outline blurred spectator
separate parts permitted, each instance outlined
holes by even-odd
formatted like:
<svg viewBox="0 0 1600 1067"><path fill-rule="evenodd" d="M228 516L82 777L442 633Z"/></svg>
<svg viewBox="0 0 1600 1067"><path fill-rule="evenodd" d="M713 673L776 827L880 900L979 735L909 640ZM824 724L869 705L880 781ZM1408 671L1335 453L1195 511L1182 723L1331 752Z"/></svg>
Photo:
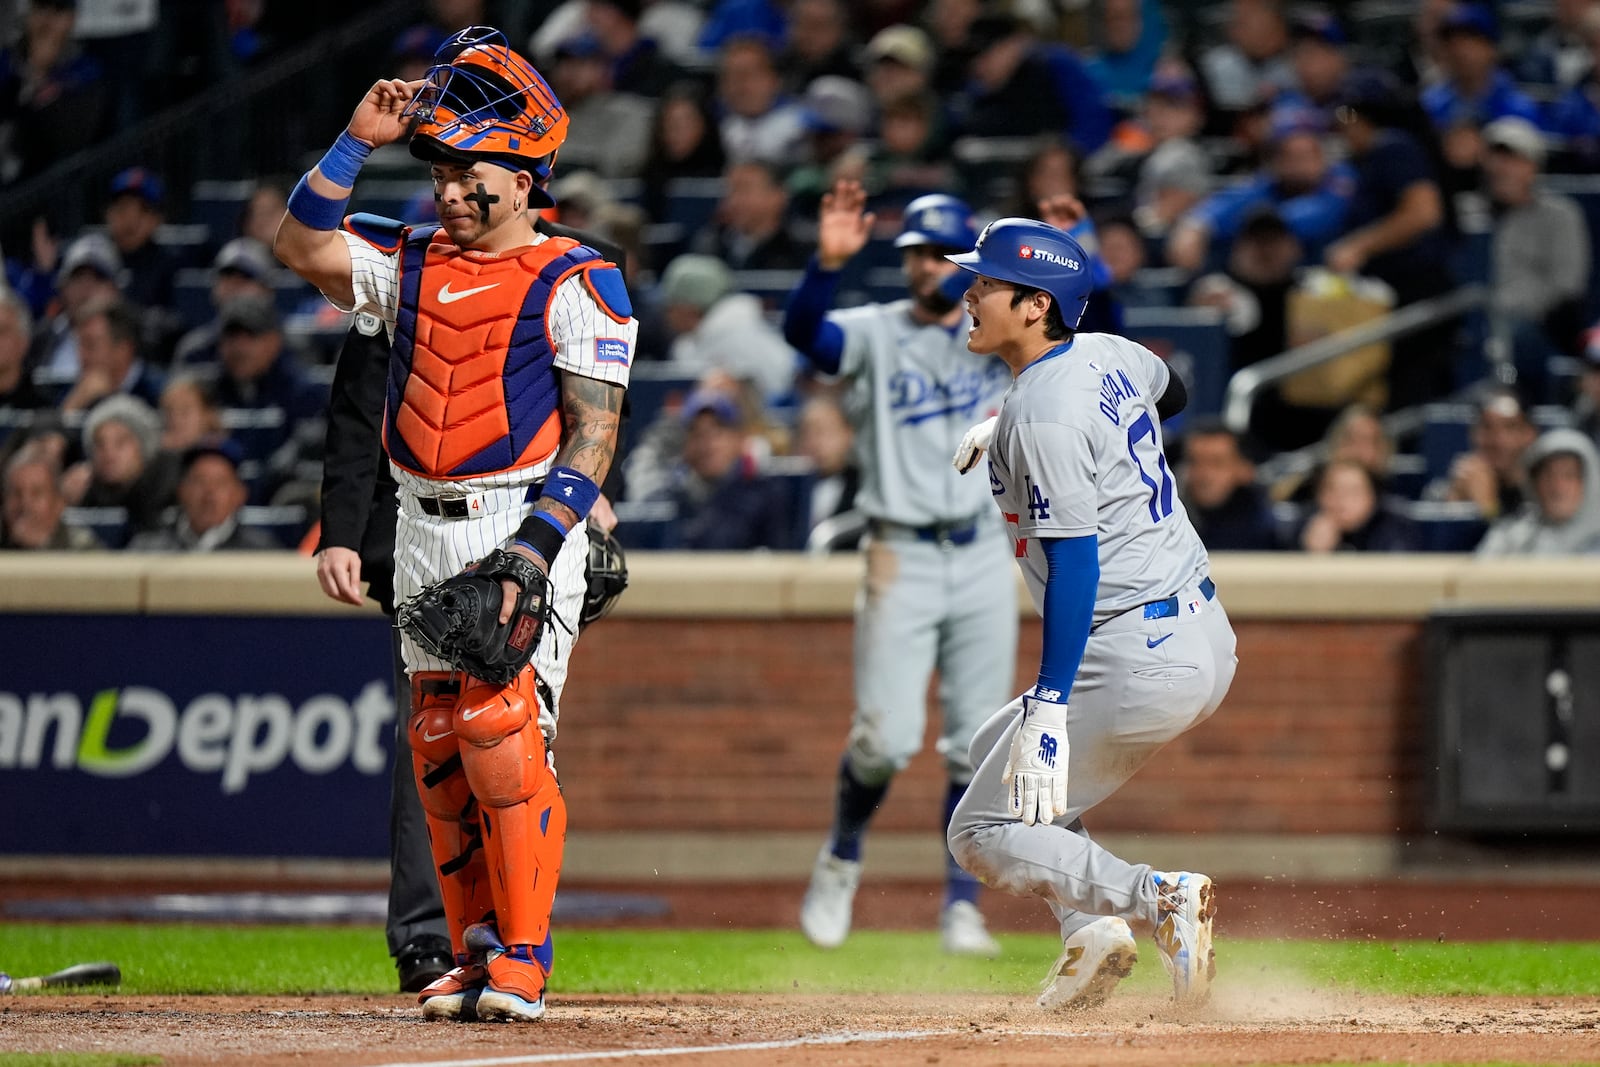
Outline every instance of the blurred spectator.
<svg viewBox="0 0 1600 1067"><path fill-rule="evenodd" d="M59 405L63 412L86 411L104 398L119 393L133 395L148 404L156 404L163 383L160 374L142 358L140 350L140 326L138 314L129 304L118 301L107 304L94 304L81 309L75 319L74 332L78 350L79 368L77 379Z"/></svg>
<svg viewBox="0 0 1600 1067"><path fill-rule="evenodd" d="M173 365L211 365L217 361L221 327L221 309L229 303L243 297L274 299L272 281L276 262L269 248L252 238L240 236L224 244L213 260L210 296L215 315L212 320L189 331L180 339L174 351Z"/></svg>
<svg viewBox="0 0 1600 1067"><path fill-rule="evenodd" d="M100 65L83 53L74 39L75 0L30 0L20 40L0 52L0 186L31 176L97 141L103 130L109 96Z"/></svg>
<svg viewBox="0 0 1600 1067"><path fill-rule="evenodd" d="M1346 80L1337 128L1347 143L1356 177L1355 195L1348 214L1346 234L1326 250L1325 263L1338 273L1360 273L1384 281L1395 293L1397 307L1449 292L1455 285L1449 269L1446 208L1433 165L1424 147L1405 130L1392 127L1399 90L1389 79L1373 72L1357 71ZM1455 324L1448 322L1391 342L1388 406L1398 409L1444 396L1451 390Z"/></svg>
<svg viewBox="0 0 1600 1067"><path fill-rule="evenodd" d="M1535 122L1538 108L1516 87L1509 73L1499 67L1499 33L1494 14L1481 3L1458 3L1443 19L1438 29L1445 77L1422 92L1420 103L1440 131L1462 126L1479 127L1494 119L1511 114Z"/></svg>
<svg viewBox="0 0 1600 1067"><path fill-rule="evenodd" d="M653 102L640 95L615 91L611 83L612 64L593 37L586 35L563 42L557 49L555 65L551 71L551 86L570 115L572 135L562 148L561 161L564 168L592 170L610 177L635 176L643 171L655 109ZM599 7L612 10L608 3Z"/></svg>
<svg viewBox="0 0 1600 1067"><path fill-rule="evenodd" d="M1421 532L1412 521L1388 509L1380 495L1379 487L1369 471L1354 460L1332 460L1324 467L1317 480L1314 509L1301 527L1295 539L1300 548L1310 553L1326 553L1338 551L1381 552L1407 552L1420 550L1422 546Z"/></svg>
<svg viewBox="0 0 1600 1067"><path fill-rule="evenodd" d="M54 314L36 328L31 363L46 381L57 384L70 382L77 376L79 365L77 341L73 328L74 318L88 306L109 304L120 298L120 280L123 274L120 257L109 239L99 234L86 234L73 240L62 255L56 276L59 304Z"/></svg>
<svg viewBox="0 0 1600 1067"><path fill-rule="evenodd" d="M796 371L796 355L775 328L766 321L760 301L751 294L734 291L733 277L722 261L714 257L690 254L676 257L663 272L657 297L671 335L670 362L698 377L713 369L723 371L736 380L753 382L764 398L774 399L791 393Z"/></svg>
<svg viewBox="0 0 1600 1067"><path fill-rule="evenodd" d="M1081 152L1094 152L1108 139L1113 118L1080 60L1066 45L1039 41L1028 23L1012 15L987 13L972 24L969 40L975 53L969 66L970 80L959 126L961 134L976 137L1026 137L1048 132L1069 138Z"/></svg>
<svg viewBox="0 0 1600 1067"><path fill-rule="evenodd" d="M143 167L132 167L118 173L111 182L109 199L104 214L106 232L116 247L124 269L123 292L130 301L144 310L171 308L173 301L174 276L180 265L175 255L155 242L155 234L164 221L163 206L164 184L158 175Z"/></svg>
<svg viewBox="0 0 1600 1067"><path fill-rule="evenodd" d="M1586 23L1597 9L1594 0L1555 0L1552 22L1522 49L1515 63L1518 81L1569 89L1584 80L1594 69Z"/></svg>
<svg viewBox="0 0 1600 1067"><path fill-rule="evenodd" d="M1279 108L1288 106L1314 109L1330 117L1339 100L1339 95L1350 68L1347 37L1338 20L1329 14L1318 12L1305 14L1295 19L1291 27L1292 48L1291 55L1296 84L1293 90L1279 95L1273 105Z"/></svg>
<svg viewBox="0 0 1600 1067"><path fill-rule="evenodd" d="M168 382L161 395L160 410L162 420L160 446L162 450L177 455L206 440L222 436L221 413L209 389L199 378L186 375L175 375Z"/></svg>
<svg viewBox="0 0 1600 1067"><path fill-rule="evenodd" d="M1478 557L1577 555L1600 553L1600 457L1592 440L1578 430L1556 429L1542 435L1528 448L1525 458L1532 495L1517 512L1495 521L1478 547Z"/></svg>
<svg viewBox="0 0 1600 1067"><path fill-rule="evenodd" d="M853 455L854 432L838 400L830 394L822 393L812 397L803 404L797 419L796 453L811 460L814 470L814 479L809 496L808 529L813 529L822 521L852 510L862 475ZM856 529L851 535L854 540L859 540L861 529Z"/></svg>
<svg viewBox="0 0 1600 1067"><path fill-rule="evenodd" d="M1588 50L1589 62L1584 74L1547 109L1543 124L1549 131L1564 139L1568 153L1578 170L1592 170L1600 166L1600 5L1590 6L1581 23L1582 38Z"/></svg>
<svg viewBox="0 0 1600 1067"><path fill-rule="evenodd" d="M64 520L66 501L58 484L59 467L44 450L26 446L13 455L5 465L3 491L0 504L0 548L30 550L88 550L102 547L89 531L67 525Z"/></svg>
<svg viewBox="0 0 1600 1067"><path fill-rule="evenodd" d="M643 180L645 185L642 202L650 217L658 221L668 221L666 190L668 183L681 178L708 178L720 176L725 168L725 158L719 130L711 114L706 94L700 86L691 82L679 82L669 89L656 114Z"/></svg>
<svg viewBox="0 0 1600 1067"><path fill-rule="evenodd" d="M1471 450L1457 457L1443 483L1428 486L1427 496L1474 503L1483 517L1490 521L1515 512L1525 500L1526 484L1525 455L1538 433L1515 391L1503 387L1491 390L1480 400L1479 411L1471 432Z"/></svg>
<svg viewBox="0 0 1600 1067"><path fill-rule="evenodd" d="M803 216L813 215L822 195L844 168L848 167L852 177L858 178L864 173L869 151L862 139L872 120L871 94L859 82L835 75L823 75L807 86L802 101L810 143L809 162L792 171L786 183L796 212Z"/></svg>
<svg viewBox="0 0 1600 1067"><path fill-rule="evenodd" d="M1600 323L1585 333L1578 392L1573 402L1575 425L1600 445Z"/></svg>
<svg viewBox="0 0 1600 1067"><path fill-rule="evenodd" d="M69 502L83 507L120 508L127 510L129 529L135 531L153 530L161 524L164 510L173 504L178 472L176 454L163 452L160 447L161 426L158 414L145 402L133 396L111 396L97 404L85 420L82 437L86 460L68 473L62 483Z"/></svg>
<svg viewBox="0 0 1600 1067"><path fill-rule="evenodd" d="M1583 210L1572 198L1537 187L1546 151L1539 129L1523 119L1505 116L1485 126L1485 175L1495 218L1492 241L1491 306L1509 329L1522 394L1545 401L1553 400L1547 364L1550 357L1571 347L1582 327L1591 265L1589 234Z"/></svg>
<svg viewBox="0 0 1600 1067"><path fill-rule="evenodd" d="M718 77L718 101L722 115L719 125L723 147L731 162L759 161L779 166L788 166L802 160L805 146L804 114L799 105L783 96L781 80L771 47L764 38L745 36L730 40L720 53Z"/></svg>
<svg viewBox="0 0 1600 1067"><path fill-rule="evenodd" d="M421 81L435 61L435 54L446 39L446 34L436 26L420 22L402 31L391 44L390 53L392 76L403 81Z"/></svg>
<svg viewBox="0 0 1600 1067"><path fill-rule="evenodd" d="M686 429L681 461L670 489L662 494L677 505L677 519L664 547L692 550L739 551L755 548L788 549L796 547L788 498L779 482L758 473L746 455L747 434L742 414L733 400L720 393L700 389L685 402L681 417Z"/></svg>
<svg viewBox="0 0 1600 1067"><path fill-rule="evenodd" d="M866 162L861 184L881 203L905 203L924 193L960 190L960 180L949 158L941 110L935 97L929 92L920 92L889 100L882 105L879 137Z"/></svg>
<svg viewBox="0 0 1600 1067"><path fill-rule="evenodd" d="M252 238L270 250L278 227L287 209L287 196L293 183L286 183L282 180L268 178L257 182L242 211L239 223L239 236Z"/></svg>
<svg viewBox="0 0 1600 1067"><path fill-rule="evenodd" d="M51 399L35 386L27 368L27 354L32 331L32 318L26 305L12 290L0 287L0 409L32 410L51 406ZM0 443L5 438L0 433Z"/></svg>
<svg viewBox="0 0 1600 1067"><path fill-rule="evenodd" d="M1195 140L1206 123L1197 83L1185 71L1160 72L1151 82L1137 121L1121 123L1111 141L1084 164L1088 173L1134 187L1135 215L1151 237L1164 237L1174 222L1194 207L1210 191L1214 162Z"/></svg>
<svg viewBox="0 0 1600 1067"><path fill-rule="evenodd" d="M1104 0L1101 11L1098 47L1086 64L1089 73L1101 90L1102 98L1112 107L1130 113L1138 108L1141 98L1148 88L1167 36L1166 22L1159 0Z"/></svg>
<svg viewBox="0 0 1600 1067"><path fill-rule="evenodd" d="M803 267L810 251L790 234L786 226L788 197L775 168L765 163L751 161L733 164L727 171L724 194L712 223L697 235L693 243L693 251L723 259L733 270L796 270Z"/></svg>
<svg viewBox="0 0 1600 1067"><path fill-rule="evenodd" d="M588 0L585 11L588 27L598 42L600 50L609 64L608 80L613 91L655 99L682 75L674 62L662 55L657 43L641 32L639 23L644 5L643 0Z"/></svg>
<svg viewBox="0 0 1600 1067"><path fill-rule="evenodd" d="M915 26L895 25L879 31L869 42L864 53L865 80L881 110L891 102L910 95L928 93L935 60L933 45L925 32Z"/></svg>
<svg viewBox="0 0 1600 1067"><path fill-rule="evenodd" d="M1255 483L1255 466L1245 454L1238 436L1218 421L1193 422L1182 437L1182 460L1179 466L1179 491L1194 527L1209 551L1266 551L1278 548L1278 536L1269 498Z"/></svg>
<svg viewBox="0 0 1600 1067"><path fill-rule="evenodd" d="M1018 170L1015 195L1006 213L1022 217L1034 217L1040 203L1055 197L1079 198L1081 190L1079 174L1081 158L1071 145L1052 134L1039 137L1035 150L1023 162Z"/></svg>
<svg viewBox="0 0 1600 1067"><path fill-rule="evenodd" d="M1107 269L1110 285L1124 303L1148 303L1147 300L1131 300L1121 294L1125 287L1135 283L1138 272L1145 267L1146 252L1143 239L1132 217L1125 215L1114 215L1098 220L1096 227L1099 240L1099 256Z"/></svg>
<svg viewBox="0 0 1600 1067"><path fill-rule="evenodd" d="M1275 115L1269 168L1251 181L1214 192L1180 220L1167 241L1167 262L1191 272L1203 268L1212 253L1213 242L1230 243L1252 211L1265 205L1274 208L1298 240L1306 257L1319 255L1326 244L1338 236L1345 224L1357 183L1349 167L1341 163L1330 165L1322 140L1322 125L1316 116L1308 111Z"/></svg>
<svg viewBox="0 0 1600 1067"><path fill-rule="evenodd" d="M1224 111L1245 111L1256 101L1263 90L1270 94L1295 87L1295 76L1289 55L1289 31L1281 7L1273 0L1232 0L1226 26L1227 41L1205 51L1199 59L1200 70L1214 105Z"/></svg>
<svg viewBox="0 0 1600 1067"><path fill-rule="evenodd" d="M746 37L758 37L770 43L782 40L787 29L782 5L772 0L717 0L702 27L699 43L704 52L724 51L738 39Z"/></svg>
<svg viewBox="0 0 1600 1067"><path fill-rule="evenodd" d="M73 36L102 68L106 84L116 88L109 108L112 128L127 129L142 120L162 102L151 95L150 86L155 65L152 61L155 32L160 16L160 4L154 0L131 2L127 0L77 0L77 18Z"/></svg>
<svg viewBox="0 0 1600 1067"><path fill-rule="evenodd" d="M1363 404L1357 403L1346 406L1330 424L1323 438L1326 460L1348 460L1359 464L1369 472L1383 494L1391 494L1391 470L1394 452L1394 443L1385 430L1376 412ZM1308 504L1314 495L1316 471L1290 474L1273 485L1271 494L1274 498Z"/></svg>
<svg viewBox="0 0 1600 1067"><path fill-rule="evenodd" d="M196 445L182 455L180 480L177 488L178 512L166 528L137 534L128 545L130 552L197 552L231 550L273 550L282 547L268 532L240 525L239 512L248 499L248 491L238 472L242 453L236 443L226 440Z"/></svg>
<svg viewBox="0 0 1600 1067"><path fill-rule="evenodd" d="M933 86L942 98L950 98L965 90L969 77L969 66L975 53L969 32L983 11L983 0L932 0L926 22L931 35L934 51Z"/></svg>
<svg viewBox="0 0 1600 1067"><path fill-rule="evenodd" d="M786 46L780 60L790 92L800 93L817 78L830 75L853 79L859 78L849 35L849 15L842 0L793 0L788 6L788 22Z"/></svg>
<svg viewBox="0 0 1600 1067"><path fill-rule="evenodd" d="M268 492L290 473L298 459L319 454L322 437L322 417L327 398L326 389L307 380L286 348L277 310L271 301L248 296L230 303L222 311L219 350L220 376L215 387L217 400L223 408L246 409L262 413L281 413L281 420L262 422L241 446L241 458L265 462L269 468L263 489Z"/></svg>

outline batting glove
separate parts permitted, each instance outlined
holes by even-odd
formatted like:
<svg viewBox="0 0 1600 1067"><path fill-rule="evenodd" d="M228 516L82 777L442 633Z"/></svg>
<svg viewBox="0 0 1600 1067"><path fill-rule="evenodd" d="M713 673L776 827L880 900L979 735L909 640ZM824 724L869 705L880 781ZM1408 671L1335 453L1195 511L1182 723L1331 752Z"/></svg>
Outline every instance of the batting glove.
<svg viewBox="0 0 1600 1067"><path fill-rule="evenodd" d="M992 441L998 416L993 416L967 430L953 457L953 464L960 474L965 474L973 468L988 449Z"/></svg>
<svg viewBox="0 0 1600 1067"><path fill-rule="evenodd" d="M1038 690L1039 695L1028 694L1023 697L1023 720L1013 739L1003 779L1009 790L1009 813L1027 825L1052 822L1067 812L1069 746L1066 728L1067 704L1048 698L1062 695L1056 690Z"/></svg>

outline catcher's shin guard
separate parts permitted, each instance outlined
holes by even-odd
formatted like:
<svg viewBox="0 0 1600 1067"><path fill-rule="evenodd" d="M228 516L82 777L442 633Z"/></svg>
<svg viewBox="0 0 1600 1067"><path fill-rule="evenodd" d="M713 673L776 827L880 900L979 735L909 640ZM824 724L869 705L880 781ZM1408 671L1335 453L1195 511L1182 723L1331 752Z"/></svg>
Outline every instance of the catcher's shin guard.
<svg viewBox="0 0 1600 1067"><path fill-rule="evenodd" d="M512 684L502 687L467 678L454 719L465 776L479 805L483 829L483 849L488 868L498 931L510 958L538 965L515 968L526 975L519 979L507 975L505 983L491 964L491 986L510 984L523 996L533 1000L542 993L544 975L550 971L549 921L560 870L566 825L566 810L557 780L547 761L544 739L539 729L535 671L525 669Z"/></svg>
<svg viewBox="0 0 1600 1067"><path fill-rule="evenodd" d="M425 818L453 952L460 961L466 951L462 937L467 926L483 920L494 906L483 851L478 809L461 766L460 747L453 723L461 684L451 674L440 672L418 672L412 676L412 710L408 731L414 774Z"/></svg>

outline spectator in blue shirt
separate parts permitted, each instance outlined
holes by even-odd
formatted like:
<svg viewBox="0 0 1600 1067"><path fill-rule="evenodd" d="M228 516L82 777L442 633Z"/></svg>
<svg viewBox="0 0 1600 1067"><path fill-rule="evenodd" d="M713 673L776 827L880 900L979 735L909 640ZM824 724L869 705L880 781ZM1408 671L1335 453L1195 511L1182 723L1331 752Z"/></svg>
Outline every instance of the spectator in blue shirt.
<svg viewBox="0 0 1600 1067"><path fill-rule="evenodd" d="M1038 40L1027 23L1012 15L990 14L975 21L968 37L976 52L969 67L970 81L960 126L963 133L979 137L1025 137L1055 132L1069 138L1082 153L1094 152L1108 139L1112 126L1112 116L1081 60L1067 46Z"/></svg>
<svg viewBox="0 0 1600 1067"><path fill-rule="evenodd" d="M1479 127L1496 118L1511 115L1537 121L1537 106L1517 89L1509 73L1500 68L1498 29L1491 11L1479 4L1459 4L1441 22L1438 30L1446 79L1424 90L1421 101L1426 112L1440 131L1464 125Z"/></svg>
<svg viewBox="0 0 1600 1067"><path fill-rule="evenodd" d="M1344 236L1328 248L1324 258L1329 267L1341 273L1358 273L1383 280L1395 291L1398 306L1446 293L1454 286L1448 263L1447 211L1433 164L1423 146L1409 133L1392 125L1397 119L1395 104L1401 90L1390 79L1372 72L1357 72L1347 81L1339 114L1339 130L1348 146L1357 181ZM1438 398L1452 388L1451 363L1454 323L1446 323L1394 341L1391 347L1389 406L1402 407Z"/></svg>
<svg viewBox="0 0 1600 1067"><path fill-rule="evenodd" d="M265 471L253 477L260 501L269 498L273 489L292 477L298 460L319 455L323 436L323 416L328 390L307 380L285 346L278 314L270 298L244 296L223 307L220 318L221 334L218 350L221 375L216 384L216 399L225 408L254 411L254 423L238 429L244 459L265 465Z"/></svg>
<svg viewBox="0 0 1600 1067"><path fill-rule="evenodd" d="M1295 89L1280 93L1274 100L1275 109L1291 107L1329 112L1337 105L1339 91L1350 68L1347 37L1340 23L1329 14L1319 13L1301 16L1291 24L1291 36L1294 43L1290 55L1297 84Z"/></svg>
<svg viewBox="0 0 1600 1067"><path fill-rule="evenodd" d="M1181 220L1167 242L1167 262L1193 272L1205 267L1216 243L1230 242L1252 211L1264 205L1274 207L1310 257L1317 256L1343 230L1355 184L1351 169L1343 164L1330 165L1322 144L1323 128L1316 115L1306 112L1289 112L1274 117L1268 168L1250 181L1215 192Z"/></svg>
<svg viewBox="0 0 1600 1067"><path fill-rule="evenodd" d="M1100 23L1100 48L1086 63L1087 71L1101 89L1103 98L1110 106L1131 115L1139 109L1141 98L1148 89L1167 37L1165 17L1159 0L1104 0Z"/></svg>
<svg viewBox="0 0 1600 1067"><path fill-rule="evenodd" d="M1600 7L1591 8L1582 25L1584 38L1594 61L1586 73L1569 89L1549 106L1544 118L1544 128L1565 140L1565 154L1577 171L1592 171L1600 167Z"/></svg>

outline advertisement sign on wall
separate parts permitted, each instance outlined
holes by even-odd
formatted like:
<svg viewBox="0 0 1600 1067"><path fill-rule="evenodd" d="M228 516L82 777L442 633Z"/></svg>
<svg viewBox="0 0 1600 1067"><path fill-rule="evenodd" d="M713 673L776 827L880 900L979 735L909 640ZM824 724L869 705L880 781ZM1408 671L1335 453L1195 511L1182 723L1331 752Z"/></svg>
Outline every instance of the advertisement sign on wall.
<svg viewBox="0 0 1600 1067"><path fill-rule="evenodd" d="M395 716L389 628L382 619L8 615L0 621L0 788L7 816L0 820L0 854L386 856L389 770L394 745Z"/></svg>

